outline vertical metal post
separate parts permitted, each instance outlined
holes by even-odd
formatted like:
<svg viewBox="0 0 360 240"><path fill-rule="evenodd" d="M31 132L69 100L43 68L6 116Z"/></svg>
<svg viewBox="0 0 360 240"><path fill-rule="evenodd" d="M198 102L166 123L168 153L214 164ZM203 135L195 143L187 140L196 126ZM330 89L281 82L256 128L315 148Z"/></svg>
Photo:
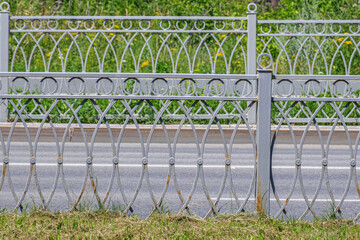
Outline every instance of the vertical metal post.
<svg viewBox="0 0 360 240"><path fill-rule="evenodd" d="M9 6L7 2L1 4L0 17L0 72L8 72L9 60ZM0 106L0 122L4 122L8 120L8 112L7 101L4 101ZM3 94L8 94L8 77L1 77L1 81L0 98L1 99Z"/></svg>
<svg viewBox="0 0 360 240"><path fill-rule="evenodd" d="M246 73L249 74L256 74L257 68L256 44L257 38L257 24L256 5L252 3L248 5L247 19L247 66ZM255 124L256 122L256 110L254 107L249 110L248 115L248 120L250 124ZM256 95L255 91L249 96L256 96ZM256 83L254 83L254 88L252 89L256 89Z"/></svg>
<svg viewBox="0 0 360 240"><path fill-rule="evenodd" d="M271 137L271 114L272 92L272 70L266 69L267 70L258 70L259 75L258 82L258 93L257 116L256 141L257 143L257 171L256 194L256 209L258 213L269 215L270 213L270 177L271 165L270 161L271 157L270 155Z"/></svg>

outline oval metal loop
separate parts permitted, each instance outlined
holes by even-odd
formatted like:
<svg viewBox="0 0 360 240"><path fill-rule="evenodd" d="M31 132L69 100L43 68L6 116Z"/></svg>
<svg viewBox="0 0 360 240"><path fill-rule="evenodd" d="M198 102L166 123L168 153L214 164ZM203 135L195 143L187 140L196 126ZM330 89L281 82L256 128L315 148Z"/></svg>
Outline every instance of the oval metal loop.
<svg viewBox="0 0 360 240"><path fill-rule="evenodd" d="M266 53L263 53L259 55L257 59L257 63L259 68L262 69L269 69L273 64L272 57L271 55ZM261 59L265 56L267 56L269 58L270 62L267 66L262 66L261 63Z"/></svg>
<svg viewBox="0 0 360 240"><path fill-rule="evenodd" d="M109 95L109 94L113 93L115 87L113 82L110 78L106 77L102 77L98 79L97 80L95 84L97 92L100 95ZM111 86L109 90L102 93L100 88L101 88L100 84L106 84L105 82L111 83L110 84Z"/></svg>
<svg viewBox="0 0 360 240"><path fill-rule="evenodd" d="M74 95L79 95L84 93L85 91L85 82L82 78L78 77L74 77L70 79L69 79L67 83L67 90L69 94ZM79 91L77 92L73 92L71 88L71 82L75 81L76 80L80 80L80 84Z"/></svg>
<svg viewBox="0 0 360 240"><path fill-rule="evenodd" d="M18 77L14 78L11 82L11 88L14 92L16 94L24 94L28 92L30 87L30 85L28 79L24 77ZM14 85L16 81L21 80L19 79L23 79L25 81L24 85L25 84L22 92L18 92Z"/></svg>
<svg viewBox="0 0 360 240"><path fill-rule="evenodd" d="M55 93L55 91L56 93L58 89L58 85L57 80L52 77L44 77L44 78L40 80L40 90L43 94L47 95L51 95ZM47 79L48 79L52 80L55 84L55 86L53 90L47 93L46 91L45 93L44 85L45 83L43 82Z"/></svg>
<svg viewBox="0 0 360 240"><path fill-rule="evenodd" d="M249 3L247 7L248 11L251 13L255 13L257 10L257 5L254 3Z"/></svg>
<svg viewBox="0 0 360 240"><path fill-rule="evenodd" d="M322 93L323 89L321 86L320 81L319 81L316 79L311 79L307 80L304 84L305 95L308 97L317 97ZM314 94L312 96L310 92L311 90L309 85L313 83L316 83L318 85L319 89L317 92L312 89Z"/></svg>
<svg viewBox="0 0 360 240"><path fill-rule="evenodd" d="M0 5L0 10L3 12L8 12L10 9L10 4L7 2L2 2Z"/></svg>
<svg viewBox="0 0 360 240"><path fill-rule="evenodd" d="M276 93L281 97L289 97L293 95L295 90L294 84L291 80L287 79L281 79L283 80L278 81L275 88ZM289 83L289 86L286 86L283 88L288 89L289 92L286 94L281 93L279 89L280 89L281 85L284 85L284 83Z"/></svg>

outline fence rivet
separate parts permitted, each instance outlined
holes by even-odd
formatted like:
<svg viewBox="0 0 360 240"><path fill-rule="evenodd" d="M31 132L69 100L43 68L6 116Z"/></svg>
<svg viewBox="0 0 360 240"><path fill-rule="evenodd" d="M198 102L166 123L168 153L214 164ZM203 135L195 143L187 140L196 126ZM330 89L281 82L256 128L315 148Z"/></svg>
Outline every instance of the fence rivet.
<svg viewBox="0 0 360 240"><path fill-rule="evenodd" d="M296 166L301 166L301 161L300 160L296 160L295 163Z"/></svg>
<svg viewBox="0 0 360 240"><path fill-rule="evenodd" d="M356 160L354 159L350 161L350 163L351 167L355 167L356 165Z"/></svg>
<svg viewBox="0 0 360 240"><path fill-rule="evenodd" d="M169 159L169 163L170 165L174 165L175 163L175 158L174 157L170 157Z"/></svg>
<svg viewBox="0 0 360 240"><path fill-rule="evenodd" d="M62 158L58 158L57 162L59 163L57 164L62 164L63 163L63 159Z"/></svg>
<svg viewBox="0 0 360 240"><path fill-rule="evenodd" d="M89 163L89 165L92 164L92 157L88 157L86 161L88 165Z"/></svg>
<svg viewBox="0 0 360 240"><path fill-rule="evenodd" d="M9 158L7 157L6 156L3 160L4 165L5 164L8 164L9 162Z"/></svg>
<svg viewBox="0 0 360 240"><path fill-rule="evenodd" d="M203 163L203 161L200 157L197 162L198 165L202 165Z"/></svg>
<svg viewBox="0 0 360 240"><path fill-rule="evenodd" d="M147 165L148 163L148 158L147 157L143 157L142 159L142 163L143 165Z"/></svg>
<svg viewBox="0 0 360 240"><path fill-rule="evenodd" d="M113 164L117 165L119 162L118 158L116 157L114 157L113 160Z"/></svg>
<svg viewBox="0 0 360 240"><path fill-rule="evenodd" d="M328 160L327 159L323 159L322 161L322 165L325 166L329 165L328 164Z"/></svg>
<svg viewBox="0 0 360 240"><path fill-rule="evenodd" d="M225 162L225 163L228 167L231 163L231 160L229 159L228 158Z"/></svg>
<svg viewBox="0 0 360 240"><path fill-rule="evenodd" d="M35 164L36 163L36 159L35 158L31 158L30 161L31 164Z"/></svg>

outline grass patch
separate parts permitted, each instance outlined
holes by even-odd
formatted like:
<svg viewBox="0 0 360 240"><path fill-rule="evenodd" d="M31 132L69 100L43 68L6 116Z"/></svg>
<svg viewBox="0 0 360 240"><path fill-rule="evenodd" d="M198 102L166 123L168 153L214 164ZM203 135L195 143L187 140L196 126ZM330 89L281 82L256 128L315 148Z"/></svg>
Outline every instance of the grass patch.
<svg viewBox="0 0 360 240"><path fill-rule="evenodd" d="M40 239L53 239L64 238L68 239L89 238L98 238L145 239L210 239L265 238L308 239L329 238L333 239L338 238L360 238L360 225L348 220L337 219L333 220L329 219L317 220L313 222L301 221L296 220L287 222L271 218L258 216L248 213L225 215L221 215L205 220L193 217L178 215L156 214L145 221L136 217L121 217L119 212L116 213L107 211L89 212L61 212L55 213L44 211L35 211L27 214L5 213L0 213L0 235L3 238Z"/></svg>

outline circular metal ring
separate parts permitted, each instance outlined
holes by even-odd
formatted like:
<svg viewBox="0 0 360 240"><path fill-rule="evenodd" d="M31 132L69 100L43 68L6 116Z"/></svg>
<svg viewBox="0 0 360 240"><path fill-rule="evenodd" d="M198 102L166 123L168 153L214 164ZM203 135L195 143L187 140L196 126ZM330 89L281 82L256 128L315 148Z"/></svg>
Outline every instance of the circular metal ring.
<svg viewBox="0 0 360 240"><path fill-rule="evenodd" d="M238 31L242 29L243 28L243 24L242 21L232 21L232 26L233 30ZM240 27L238 28L235 27L235 22L240 22Z"/></svg>
<svg viewBox="0 0 360 240"><path fill-rule="evenodd" d="M203 30L204 29L206 25L204 20L199 21L201 20L196 20L194 24L195 29L198 30ZM201 22L202 23L202 27L198 27L198 22Z"/></svg>
<svg viewBox="0 0 360 240"><path fill-rule="evenodd" d="M71 20L69 21L68 22L68 27L72 30L76 30L81 26L81 22L79 21L75 21L76 25L75 27L71 26L73 25L73 21Z"/></svg>
<svg viewBox="0 0 360 240"><path fill-rule="evenodd" d="M148 30L150 28L151 24L149 20L141 20L139 23L139 27L143 30ZM142 26L142 23L145 22L147 23L147 26L145 27Z"/></svg>
<svg viewBox="0 0 360 240"><path fill-rule="evenodd" d="M226 25L225 21L221 20L222 24L222 26L223 27L219 28L217 26L218 21L216 19L214 22L214 28L217 30L223 30L224 29Z"/></svg>
<svg viewBox="0 0 360 240"><path fill-rule="evenodd" d="M189 78L183 78L178 84L178 90L181 95L186 96L191 96L195 94L197 90L197 85L196 83L193 79Z"/></svg>
<svg viewBox="0 0 360 240"><path fill-rule="evenodd" d="M288 30L288 26L286 24L282 23L281 23L277 25L276 26L277 32L280 34L285 34ZM280 29L283 25L285 27L284 31L281 31Z"/></svg>
<svg viewBox="0 0 360 240"><path fill-rule="evenodd" d="M320 34L324 33L324 32L326 28L324 24L320 23L316 23L314 26L314 29L316 33ZM319 26L322 26L322 31L318 31L317 27Z"/></svg>
<svg viewBox="0 0 360 240"><path fill-rule="evenodd" d="M349 27L349 31L354 34L355 34L359 33L360 29L360 24L352 23ZM355 33L352 28L355 24L357 26L357 30Z"/></svg>
<svg viewBox="0 0 360 240"><path fill-rule="evenodd" d="M279 81L278 81L276 85L276 88L275 89L277 94L281 97L289 97L294 94L295 87L294 89L293 82L291 80L287 79L283 79ZM289 83L290 85L290 87L288 88L289 87L285 87L289 89L289 91L288 94L284 94L280 93L279 89L281 84L285 84L283 83Z"/></svg>
<svg viewBox="0 0 360 240"><path fill-rule="evenodd" d="M123 83L124 87L124 91L126 95L135 95L139 93L140 91L140 81L138 79L134 78L127 78ZM131 92L128 90L126 85L129 84L130 81L134 81L134 82L130 88ZM135 88L135 92L134 90Z"/></svg>
<svg viewBox="0 0 360 240"><path fill-rule="evenodd" d="M130 30L132 26L132 21L127 19L126 20L122 20L121 23L121 27L125 30ZM128 22L129 23L129 27L124 27L124 22Z"/></svg>
<svg viewBox="0 0 360 240"><path fill-rule="evenodd" d="M168 30L171 26L171 22L168 20L164 20L160 21L160 28L163 30ZM163 22L166 21L168 25L168 27L167 28L163 26Z"/></svg>
<svg viewBox="0 0 360 240"><path fill-rule="evenodd" d="M86 163L89 165L93 164L92 163L92 157L87 157Z"/></svg>
<svg viewBox="0 0 360 240"><path fill-rule="evenodd" d="M272 65L273 61L272 63L272 58L270 54L264 53L263 53L259 55L257 59L257 63L259 68L264 69L269 69ZM261 58L263 57L266 56L268 57L270 61L269 65L265 66L262 66L260 62L261 62Z"/></svg>
<svg viewBox="0 0 360 240"><path fill-rule="evenodd" d="M0 5L0 10L4 12L8 12L10 10L10 6L9 3L5 2L2 2Z"/></svg>
<svg viewBox="0 0 360 240"><path fill-rule="evenodd" d="M321 94L322 90L322 88L319 81L316 79L311 79L307 80L304 84L305 94L307 97L317 97ZM314 83L318 84L319 88L320 88L318 92L317 93L313 92L314 94L315 95L310 95L310 90L309 85L310 83Z"/></svg>
<svg viewBox="0 0 360 240"><path fill-rule="evenodd" d="M30 162L32 165L36 164L36 158L32 157L30 160Z"/></svg>
<svg viewBox="0 0 360 240"><path fill-rule="evenodd" d="M271 25L266 23L265 24L261 24L260 29L263 34L269 34L271 31ZM268 26L269 28L269 29L266 33L263 29L263 26Z"/></svg>
<svg viewBox="0 0 360 240"><path fill-rule="evenodd" d="M59 25L57 20L55 19L51 19L47 21L47 24L46 24L49 29L54 30L58 28L58 24ZM55 23L55 26L51 26L51 23Z"/></svg>
<svg viewBox="0 0 360 240"><path fill-rule="evenodd" d="M333 82L332 87L332 93L337 97L346 97L350 95L351 89L350 91L350 86L349 82L343 79L340 79ZM336 85L341 83L345 83L346 87L345 85L346 92L344 89L344 93L345 94L341 95L337 93L337 89L338 87Z"/></svg>
<svg viewBox="0 0 360 240"><path fill-rule="evenodd" d="M11 82L11 89L15 92L13 93L20 94L24 94L28 92L30 87L29 81L24 77L18 77L14 78ZM23 79L25 82L25 86L23 91L22 92L18 92L14 85L15 81L19 79Z"/></svg>
<svg viewBox="0 0 360 240"><path fill-rule="evenodd" d="M92 20L88 20L84 21L84 26L86 30L92 30L95 26L95 22ZM88 23L92 23L91 24L89 28Z"/></svg>
<svg viewBox="0 0 360 240"><path fill-rule="evenodd" d="M8 164L9 162L9 158L8 157L4 157L3 162L4 164Z"/></svg>
<svg viewBox="0 0 360 240"><path fill-rule="evenodd" d="M69 94L74 95L79 95L84 93L85 91L85 82L82 78L78 77L74 77L70 79L69 79L67 83L67 90ZM79 92L75 93L71 91L71 89L70 85L72 81L76 80L76 79L80 80L81 83L80 84Z"/></svg>
<svg viewBox="0 0 360 240"><path fill-rule="evenodd" d="M331 32L335 34L336 34L340 33L341 29L341 25L337 23L335 23L331 25L330 28ZM336 33L333 29L334 26L338 26L339 28L339 29Z"/></svg>
<svg viewBox="0 0 360 240"><path fill-rule="evenodd" d="M157 78L153 80L152 79L151 86L152 92L157 95L165 95L167 94L169 90L169 86L168 81L163 78ZM160 88L157 87L156 84L159 85L160 83ZM162 88L162 86L165 86L165 89Z"/></svg>
<svg viewBox="0 0 360 240"><path fill-rule="evenodd" d="M63 164L63 159L62 158L58 158L57 162L59 163L57 164Z"/></svg>
<svg viewBox="0 0 360 240"><path fill-rule="evenodd" d="M19 30L21 30L25 29L26 25L26 22L24 20L20 19L19 19L15 21L15 28ZM21 21L23 25L20 27L19 28L18 23L20 23Z"/></svg>
<svg viewBox="0 0 360 240"><path fill-rule="evenodd" d="M35 19L31 21L31 27L36 30L38 30L42 28L42 21L39 19ZM37 28L35 25L37 21L39 24L39 25Z"/></svg>
<svg viewBox="0 0 360 240"><path fill-rule="evenodd" d="M255 3L252 3L248 4L247 8L250 13L255 13L257 9L257 5ZM253 7L253 9L250 8Z"/></svg>
<svg viewBox="0 0 360 240"><path fill-rule="evenodd" d="M56 80L52 77L44 77L44 78L40 80L40 90L42 93L43 94L47 95L51 95L55 93L58 89L58 84ZM48 79L52 80L55 84L55 86L54 90L48 93L45 93L44 85L44 81L47 79Z"/></svg>
<svg viewBox="0 0 360 240"><path fill-rule="evenodd" d="M114 28L115 24L113 20L106 19L103 23L103 27L107 30L112 30ZM111 24L109 28L106 23L109 21L111 21Z"/></svg>
<svg viewBox="0 0 360 240"><path fill-rule="evenodd" d="M356 165L356 160L354 159L353 158L350 162L350 166L353 167L357 166Z"/></svg>
<svg viewBox="0 0 360 240"><path fill-rule="evenodd" d="M185 30L187 27L187 22L184 20L179 20L181 21L177 21L176 24L176 28L179 30ZM182 28L179 27L180 22L184 23L184 27Z"/></svg>
<svg viewBox="0 0 360 240"><path fill-rule="evenodd" d="M304 33L305 29L305 25L302 23L296 23L294 27L294 31L298 34L300 34ZM302 26L301 27L302 30L300 31L298 30L298 26Z"/></svg>
<svg viewBox="0 0 360 240"><path fill-rule="evenodd" d="M113 82L110 78L106 77L102 77L98 79L97 80L95 84L96 89L98 94L103 95L107 95L111 94L114 90L115 87ZM100 92L100 86L101 82L105 82L106 81L110 82L111 88L107 92L103 93Z"/></svg>
<svg viewBox="0 0 360 240"><path fill-rule="evenodd" d="M235 93L240 97L247 97L252 93L253 89L252 83L249 80L245 79L240 79L236 81L234 88ZM238 89L238 88L243 81L245 83L243 89L249 89L249 91L246 91L246 94L241 94L240 89Z"/></svg>
<svg viewBox="0 0 360 240"><path fill-rule="evenodd" d="M224 94L225 92L225 84L223 80L219 79L211 79L208 83L208 91L209 95L214 96L220 96ZM216 91L218 90L218 87L220 87L220 92ZM213 91L214 89L215 91L215 92Z"/></svg>

